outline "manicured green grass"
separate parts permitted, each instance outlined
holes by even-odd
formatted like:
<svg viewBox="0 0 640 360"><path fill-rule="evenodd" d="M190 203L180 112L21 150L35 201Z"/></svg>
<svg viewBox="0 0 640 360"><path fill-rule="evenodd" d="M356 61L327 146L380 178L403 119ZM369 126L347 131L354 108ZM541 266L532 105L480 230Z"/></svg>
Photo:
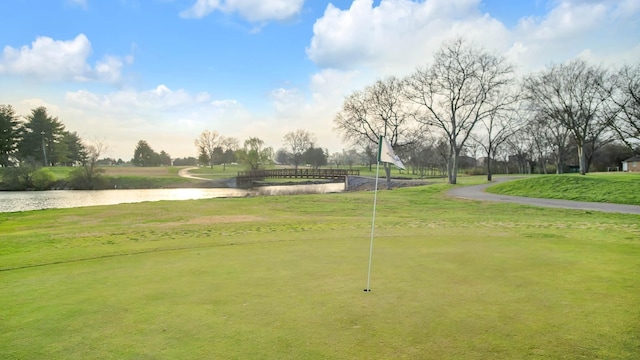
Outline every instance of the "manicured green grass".
<svg viewBox="0 0 640 360"><path fill-rule="evenodd" d="M62 180L68 177L71 172L74 168L73 167L59 166L57 167L47 167L48 170L55 176L55 180ZM2 178L2 176L6 168L2 167L0 167L0 181Z"/></svg>
<svg viewBox="0 0 640 360"><path fill-rule="evenodd" d="M486 190L492 193L518 196L563 199L592 202L604 202L624 204L640 205L640 174L620 173L609 174L601 173L583 176L574 174L568 175L550 175L531 177L515 181L510 181L490 187Z"/></svg>
<svg viewBox="0 0 640 360"><path fill-rule="evenodd" d="M241 171L245 171L245 169L242 165L234 164L228 164L224 165L214 165L213 168L204 166L193 169L189 171L190 174L205 178L216 179L224 179L231 178L237 176L237 172Z"/></svg>
<svg viewBox="0 0 640 360"><path fill-rule="evenodd" d="M199 181L191 179L178 177L174 178L169 178L171 177L162 178L139 176L119 176L117 177L107 177L106 179L108 183L114 185L110 188L116 187L122 189L149 189L169 187L186 187Z"/></svg>
<svg viewBox="0 0 640 360"><path fill-rule="evenodd" d="M103 176L108 184L107 188L136 189L174 187L189 187L196 183L203 182L200 180L184 178L179 176L179 172L183 167L144 167L122 166L100 167L103 172Z"/></svg>
<svg viewBox="0 0 640 360"><path fill-rule="evenodd" d="M146 203L0 214L0 354L6 359L127 358L312 359L467 359L578 358L633 359L640 351L640 218L636 215L584 212L452 199L444 194L448 184L378 192L371 293L365 293L371 223L373 192Z"/></svg>
<svg viewBox="0 0 640 360"><path fill-rule="evenodd" d="M47 167L48 170L55 175L56 180L63 180L67 178L70 174L73 171L74 167L63 166L59 166L57 167Z"/></svg>

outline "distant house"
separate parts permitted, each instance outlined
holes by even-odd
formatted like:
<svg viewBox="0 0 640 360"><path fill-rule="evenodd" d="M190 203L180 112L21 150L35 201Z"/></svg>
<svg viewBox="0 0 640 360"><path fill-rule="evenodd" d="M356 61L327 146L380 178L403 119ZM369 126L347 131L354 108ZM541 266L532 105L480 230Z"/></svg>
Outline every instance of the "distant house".
<svg viewBox="0 0 640 360"><path fill-rule="evenodd" d="M475 167L477 163L475 158L463 155L459 155L459 168L470 168Z"/></svg>
<svg viewBox="0 0 640 360"><path fill-rule="evenodd" d="M634 156L630 158L623 161L622 162L622 170L626 172L640 172L640 156Z"/></svg>

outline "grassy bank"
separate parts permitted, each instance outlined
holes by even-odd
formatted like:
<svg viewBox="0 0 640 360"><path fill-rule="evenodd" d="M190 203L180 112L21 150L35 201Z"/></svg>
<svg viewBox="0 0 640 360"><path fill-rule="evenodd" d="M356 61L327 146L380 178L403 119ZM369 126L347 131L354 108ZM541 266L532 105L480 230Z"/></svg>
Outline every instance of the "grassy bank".
<svg viewBox="0 0 640 360"><path fill-rule="evenodd" d="M547 175L527 178L515 181L511 181L489 187L486 191L491 193L520 196L571 200L591 202L605 202L623 204L640 205L640 174L625 173L601 174L589 174L585 176L572 174L562 175Z"/></svg>
<svg viewBox="0 0 640 360"><path fill-rule="evenodd" d="M103 175L109 188L134 189L147 189L173 187L191 187L203 182L200 180L184 178L179 176L180 167L103 167L104 173Z"/></svg>
<svg viewBox="0 0 640 360"><path fill-rule="evenodd" d="M180 177L178 173L181 167L154 167L111 166L107 167L99 167L99 180L94 181L93 189L111 189L115 188L124 189L139 189L205 187L209 186L203 180ZM71 183L71 173L79 168L75 167L67 167L58 166L54 167L47 167L46 170L52 174L54 182L46 188L61 189L72 187ZM1 179L4 169L0 168L0 179ZM15 187L9 186L3 186L8 189L12 189ZM4 188L1 183L0 188Z"/></svg>
<svg viewBox="0 0 640 360"><path fill-rule="evenodd" d="M457 359L584 358L633 359L640 351L640 224L638 216L585 212L459 200L446 197L447 184L379 192L371 293L365 293L372 204L372 192L128 204L101 207L0 214L0 317L2 325L0 352L7 359L118 358L362 359Z"/></svg>

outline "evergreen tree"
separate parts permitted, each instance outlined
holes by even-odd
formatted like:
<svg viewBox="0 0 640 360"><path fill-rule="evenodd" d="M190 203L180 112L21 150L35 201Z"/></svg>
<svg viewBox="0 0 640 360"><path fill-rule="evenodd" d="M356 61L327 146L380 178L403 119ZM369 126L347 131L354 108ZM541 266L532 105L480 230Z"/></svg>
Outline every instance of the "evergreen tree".
<svg viewBox="0 0 640 360"><path fill-rule="evenodd" d="M87 150L83 144L82 140L76 132L71 132L65 131L62 138L61 143L65 144L68 154L66 157L67 159L64 163L64 165L71 166L79 164L84 163L87 157Z"/></svg>
<svg viewBox="0 0 640 360"><path fill-rule="evenodd" d="M155 153L146 141L140 140L137 144L134 151L134 155L132 160L133 166L140 166L144 167L149 166L153 166L155 161Z"/></svg>
<svg viewBox="0 0 640 360"><path fill-rule="evenodd" d="M59 145L64 133L65 126L59 120L48 115L46 107L39 107L32 110L30 115L26 117L26 121L24 125L24 132L21 140L18 146L20 160L32 159L46 166L54 165L61 160L66 159L68 149L64 146Z"/></svg>
<svg viewBox="0 0 640 360"><path fill-rule="evenodd" d="M13 165L19 142L21 138L22 128L19 119L11 105L0 105L0 166L5 167Z"/></svg>

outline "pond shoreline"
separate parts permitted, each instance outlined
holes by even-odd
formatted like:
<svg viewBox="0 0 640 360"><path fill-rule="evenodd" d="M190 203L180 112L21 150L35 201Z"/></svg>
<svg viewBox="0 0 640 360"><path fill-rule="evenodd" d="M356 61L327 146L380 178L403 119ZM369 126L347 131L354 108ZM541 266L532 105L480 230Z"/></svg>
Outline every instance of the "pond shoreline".
<svg viewBox="0 0 640 360"><path fill-rule="evenodd" d="M118 189L96 190L62 190L40 191L12 191L0 192L0 213L17 212L49 209L109 205L155 201L197 200L219 198L237 198L263 196L337 193L344 191L344 183L327 183L323 184L291 185L287 186L263 186L250 189L226 188L174 188L152 189Z"/></svg>

